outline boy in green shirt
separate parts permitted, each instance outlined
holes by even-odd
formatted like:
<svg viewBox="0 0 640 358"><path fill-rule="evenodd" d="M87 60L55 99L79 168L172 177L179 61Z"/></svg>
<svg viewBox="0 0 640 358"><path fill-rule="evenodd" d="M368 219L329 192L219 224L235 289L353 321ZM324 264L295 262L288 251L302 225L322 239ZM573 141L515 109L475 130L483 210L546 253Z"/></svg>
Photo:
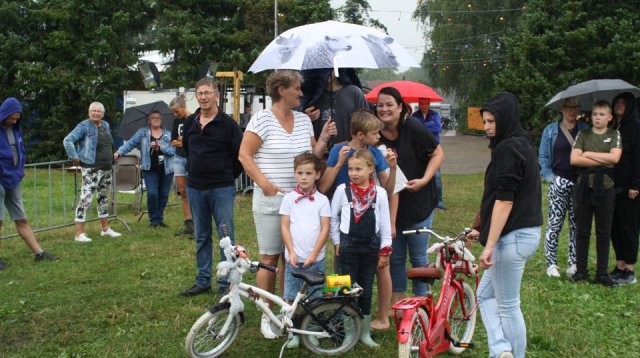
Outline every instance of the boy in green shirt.
<svg viewBox="0 0 640 358"><path fill-rule="evenodd" d="M585 281L589 278L587 269L589 242L592 219L595 215L597 266L594 282L609 287L617 286L608 275L608 264L611 226L615 201L615 195L613 177L613 167L619 160L622 153L620 135L618 130L607 128L612 118L612 106L606 101L598 101L592 107L592 127L580 131L575 141L571 154L570 163L578 168L578 177L576 187L574 191L574 205L577 228L576 239L577 272L569 279L573 282Z"/></svg>

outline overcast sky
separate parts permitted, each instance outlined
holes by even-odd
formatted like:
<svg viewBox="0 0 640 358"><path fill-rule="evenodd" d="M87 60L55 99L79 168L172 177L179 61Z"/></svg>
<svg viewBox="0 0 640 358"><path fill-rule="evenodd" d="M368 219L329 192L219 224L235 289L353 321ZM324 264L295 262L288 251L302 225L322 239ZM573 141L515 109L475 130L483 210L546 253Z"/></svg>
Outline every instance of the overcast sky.
<svg viewBox="0 0 640 358"><path fill-rule="evenodd" d="M418 23L412 20L412 16L417 4L417 0L367 0L372 10L371 17L378 20L387 27L389 35L391 36L408 50L418 63L420 63L424 49L423 31L418 27ZM330 0L331 4L334 9L344 4L344 0Z"/></svg>

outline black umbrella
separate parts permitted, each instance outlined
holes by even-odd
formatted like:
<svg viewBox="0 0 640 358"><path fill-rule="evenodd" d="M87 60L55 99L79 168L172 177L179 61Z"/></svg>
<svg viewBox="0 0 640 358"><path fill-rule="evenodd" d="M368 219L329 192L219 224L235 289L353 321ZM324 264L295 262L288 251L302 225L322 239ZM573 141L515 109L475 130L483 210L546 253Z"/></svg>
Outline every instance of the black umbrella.
<svg viewBox="0 0 640 358"><path fill-rule="evenodd" d="M162 116L162 127L171 130L173 125L174 117L167 104L163 101L156 101L156 102L130 107L125 110L123 117L116 135L126 140L130 138L138 129L147 125L147 115L156 110L160 112Z"/></svg>

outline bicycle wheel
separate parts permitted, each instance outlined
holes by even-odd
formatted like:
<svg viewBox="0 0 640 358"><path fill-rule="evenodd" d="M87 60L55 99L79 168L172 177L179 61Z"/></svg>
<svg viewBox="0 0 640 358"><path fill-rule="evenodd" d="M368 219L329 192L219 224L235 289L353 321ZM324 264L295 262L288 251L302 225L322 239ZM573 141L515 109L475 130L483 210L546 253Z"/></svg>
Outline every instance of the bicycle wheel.
<svg viewBox="0 0 640 358"><path fill-rule="evenodd" d="M318 319L317 321L312 314L306 314L301 321L300 329L308 331L323 332L324 330L319 322L321 322L327 326L335 333L334 337L327 338L305 335L301 335L302 342L306 348L315 353L325 355L334 355L346 352L353 348L359 340L362 330L362 320L357 310L349 305L344 306L340 303L334 302L328 302L316 306L311 311Z"/></svg>
<svg viewBox="0 0 640 358"><path fill-rule="evenodd" d="M419 354L420 343L425 340L425 335L426 327L424 327L420 320L421 318L425 325L429 325L429 320L428 315L423 308L419 307L412 317L411 322L410 337L406 343L398 343L398 358L407 358L411 357L418 358Z"/></svg>
<svg viewBox="0 0 640 358"><path fill-rule="evenodd" d="M475 292L467 283L463 283L464 305L464 313L463 310L460 294L456 293L450 303L448 311L448 319L451 331L450 334L454 341L462 343L470 343L474 333L476 321L477 310L474 310L475 300ZM463 352L466 348L462 347L456 347L451 344L448 350L450 353L459 354Z"/></svg>
<svg viewBox="0 0 640 358"><path fill-rule="evenodd" d="M185 344L186 351L189 356L201 358L215 357L223 353L231 344L237 336L243 320L237 314L233 316L230 326L225 335L221 337L217 337L229 314L229 306L228 305L220 305L213 312L207 311L194 323L187 336Z"/></svg>

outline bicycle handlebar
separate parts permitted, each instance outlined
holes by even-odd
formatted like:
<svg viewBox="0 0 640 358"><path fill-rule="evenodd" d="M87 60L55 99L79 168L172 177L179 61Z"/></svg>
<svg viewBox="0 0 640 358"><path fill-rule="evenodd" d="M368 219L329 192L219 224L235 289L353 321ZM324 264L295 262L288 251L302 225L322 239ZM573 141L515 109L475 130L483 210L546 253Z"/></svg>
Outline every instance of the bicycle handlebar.
<svg viewBox="0 0 640 358"><path fill-rule="evenodd" d="M278 267L273 266L254 261L255 262L251 262L251 265L255 267L260 268L276 273L279 271Z"/></svg>
<svg viewBox="0 0 640 358"><path fill-rule="evenodd" d="M446 243L466 238L466 235L471 232L471 228L466 228L460 233L457 236L452 238L447 236L443 237L438 234L432 230L423 226L422 228L418 228L409 230L402 230L403 235L413 235L421 233L428 233L432 235L440 241Z"/></svg>

